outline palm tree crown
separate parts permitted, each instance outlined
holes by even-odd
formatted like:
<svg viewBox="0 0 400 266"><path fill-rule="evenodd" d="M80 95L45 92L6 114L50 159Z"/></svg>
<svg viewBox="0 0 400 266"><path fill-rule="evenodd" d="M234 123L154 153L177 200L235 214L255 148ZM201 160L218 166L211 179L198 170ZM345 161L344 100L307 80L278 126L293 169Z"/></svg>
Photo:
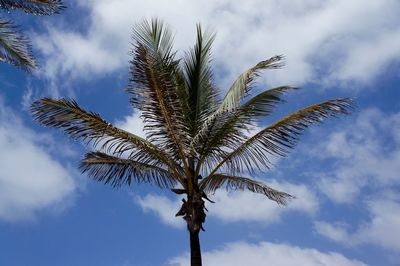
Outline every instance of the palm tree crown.
<svg viewBox="0 0 400 266"><path fill-rule="evenodd" d="M349 113L351 106L350 99L334 99L310 106L284 117L253 135L247 133L260 119L271 114L277 104L282 103L284 94L295 89L289 86L282 86L269 89L257 94L252 93L253 82L262 70L279 68L283 66L283 56L275 56L259 63L242 73L233 83L223 98L214 83L210 64L211 58L210 53L214 35L204 31L197 25L197 43L185 55L182 59L177 59L173 46L173 38L171 32L160 20L155 19L150 22L145 21L135 27L133 37L135 42L130 63L130 85L127 91L130 95L132 105L139 110L145 125L146 139L115 127L103 119L98 114L85 111L74 100L44 98L33 103L31 109L34 118L46 126L60 128L73 139L81 140L97 150L86 154L80 165L80 169L94 179L115 186L129 185L133 182L150 182L179 194L186 195L181 208L176 215L184 218L190 233L192 265L201 265L200 246L198 237L206 217L204 202L210 194L222 187L232 190L248 190L265 195L269 199L284 205L292 196L287 193L276 190L261 182L244 176L255 175L258 171L271 167L271 156L283 157L295 146L304 130L312 124L322 122L325 117Z"/></svg>
<svg viewBox="0 0 400 266"><path fill-rule="evenodd" d="M17 26L16 26L10 21L4 18L0 17L0 61L14 65L26 71L30 71L37 68L37 64L31 51L31 47L29 39L21 33ZM24 11L22 12L38 15L49 15L60 12L64 7L61 0L0 0L0 10L7 11L18 9Z"/></svg>

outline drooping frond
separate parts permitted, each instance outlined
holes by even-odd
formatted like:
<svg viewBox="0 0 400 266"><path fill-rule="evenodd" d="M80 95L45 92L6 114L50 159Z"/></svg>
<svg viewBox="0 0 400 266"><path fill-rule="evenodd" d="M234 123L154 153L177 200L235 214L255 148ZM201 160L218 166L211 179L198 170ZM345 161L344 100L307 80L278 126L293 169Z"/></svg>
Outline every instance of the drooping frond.
<svg viewBox="0 0 400 266"><path fill-rule="evenodd" d="M9 21L0 18L0 61L14 65L28 72L37 68L37 65L31 51L31 45L29 39L22 35L18 29Z"/></svg>
<svg viewBox="0 0 400 266"><path fill-rule="evenodd" d="M183 61L183 66L184 78L187 96L188 114L188 123L190 127L190 132L193 137L201 126L205 119L215 111L216 104L215 99L216 94L212 80L212 71L210 66L211 58L211 50L212 44L215 38L215 34L208 32L203 32L200 25L197 25L197 37L195 46L186 55Z"/></svg>
<svg viewBox="0 0 400 266"><path fill-rule="evenodd" d="M195 136L200 138L202 143L208 148L216 148L224 145L231 148L233 147L229 144L229 140L237 137L241 138L244 130L248 130L253 124L253 123L258 117L270 115L276 106L278 104L283 102L282 96L289 90L296 89L288 86L281 86L261 92L250 99L241 106L233 111L221 113L217 118L215 123L206 131L210 132L205 136ZM201 135L201 132L197 133ZM237 143L235 139L234 143ZM228 145L224 144L228 142Z"/></svg>
<svg viewBox="0 0 400 266"><path fill-rule="evenodd" d="M49 15L57 13L66 8L61 0L0 0L0 9L20 9L27 13L31 13L37 15Z"/></svg>
<svg viewBox="0 0 400 266"><path fill-rule="evenodd" d="M46 126L63 129L65 133L73 139L82 141L86 144L90 144L96 147L100 147L108 153L116 155L128 154L127 158L143 163L155 165L165 165L176 170L176 166L164 151L148 141L140 137L123 130L115 127L101 118L98 114L88 112L79 107L75 101L63 99L54 99L44 98L34 102L31 106L31 111L33 118Z"/></svg>
<svg viewBox="0 0 400 266"><path fill-rule="evenodd" d="M246 138L246 134L254 125L257 118L264 116L270 115L275 108L277 104L284 102L283 96L287 91L295 89L294 87L286 86L282 86L267 90L256 95L250 99L234 111L221 113L209 127L207 131L208 135L197 136L200 140L202 147L200 150L200 160L201 162L205 161L207 166L209 167L216 164L220 161L220 158L226 155L227 148L233 150L237 148L239 144L243 142Z"/></svg>
<svg viewBox="0 0 400 266"><path fill-rule="evenodd" d="M256 95L247 101L241 106L237 110L238 115L242 117L246 117L250 119L254 117L266 116L271 115L275 108L277 104L284 102L283 95L287 92L291 90L298 89L290 86L281 86L279 87L273 88L262 92Z"/></svg>
<svg viewBox="0 0 400 266"><path fill-rule="evenodd" d="M145 123L145 130L149 141L156 143L176 160L180 160L185 166L185 157L189 153L188 146L188 130L185 121L185 117L178 92L181 80L179 76L178 62L174 60L174 55L171 51L172 47L172 39L170 31L158 20L153 20L151 25L144 21L135 31L134 36L136 43L134 51L134 57L131 63L131 86L127 91L133 95L131 101L135 106L140 109Z"/></svg>
<svg viewBox="0 0 400 266"><path fill-rule="evenodd" d="M286 205L289 199L294 198L290 194L276 190L266 185L261 182L251 179L243 177L230 175L218 174L214 174L216 175L209 176L200 182L200 189L207 193L214 193L218 189L225 186L227 190L247 190L265 195L267 198L276 202L279 204Z"/></svg>
<svg viewBox="0 0 400 266"><path fill-rule="evenodd" d="M348 114L352 106L352 102L349 98L331 100L318 104L307 107L289 115L262 130L242 143L239 147L224 157L218 165L213 170L210 175L214 174L221 166L226 165L232 171L237 171L241 172L245 169L251 172L256 168L266 167L269 168L271 164L267 154L278 156L286 156L288 149L292 148L297 144L299 137L311 124L320 123L328 116L336 116L340 114Z"/></svg>
<svg viewBox="0 0 400 266"><path fill-rule="evenodd" d="M234 110L239 107L241 101L249 91L252 83L256 77L258 77L260 71L267 69L275 69L280 68L284 65L283 60L283 56L275 56L267 60L259 62L258 64L244 72L236 79L226 94L219 108L218 112L230 111Z"/></svg>
<svg viewBox="0 0 400 266"><path fill-rule="evenodd" d="M281 68L284 64L283 60L283 56L275 56L271 58L260 62L251 68L242 73L234 82L226 94L223 100L220 104L217 110L211 115L209 115L207 119L203 124L202 128L198 132L198 133L193 139L191 145L195 148L200 142L201 136L209 135L209 128L211 124L215 123L215 120L219 119L221 114L225 112L235 112L237 108L239 108L241 102L244 98L249 92L252 84L255 78L258 77L260 71L267 69L274 69Z"/></svg>
<svg viewBox="0 0 400 266"><path fill-rule="evenodd" d="M160 167L145 163L144 163L129 159L123 159L100 152L91 152L86 154L80 165L81 173L87 173L92 178L97 181L112 185L114 187L118 187L124 185L131 185L132 181L139 183L154 183L162 188L173 188L177 182L170 172Z"/></svg>

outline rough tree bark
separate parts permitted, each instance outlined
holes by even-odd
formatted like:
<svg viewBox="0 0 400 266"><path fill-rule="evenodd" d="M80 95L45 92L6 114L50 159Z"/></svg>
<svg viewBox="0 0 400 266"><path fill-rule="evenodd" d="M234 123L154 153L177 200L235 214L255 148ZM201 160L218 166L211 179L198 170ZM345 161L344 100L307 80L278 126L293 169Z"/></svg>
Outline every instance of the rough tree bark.
<svg viewBox="0 0 400 266"><path fill-rule="evenodd" d="M190 241L191 259L191 266L200 266L202 265L201 250L200 246L199 233L201 232L195 232L193 233L189 231L190 237Z"/></svg>

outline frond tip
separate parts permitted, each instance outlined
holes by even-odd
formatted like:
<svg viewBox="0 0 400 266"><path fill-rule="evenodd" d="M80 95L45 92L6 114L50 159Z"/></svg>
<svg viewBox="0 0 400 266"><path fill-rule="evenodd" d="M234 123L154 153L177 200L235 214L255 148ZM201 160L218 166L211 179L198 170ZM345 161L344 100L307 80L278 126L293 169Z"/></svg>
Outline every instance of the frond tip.
<svg viewBox="0 0 400 266"><path fill-rule="evenodd" d="M207 193L212 193L221 187L225 186L227 190L244 190L246 189L255 193L263 194L269 199L274 201L282 205L286 205L288 201L294 197L287 193L276 190L266 185L261 182L251 179L243 177L230 175L219 174L215 174L204 179L200 184L200 188Z"/></svg>
<svg viewBox="0 0 400 266"><path fill-rule="evenodd" d="M153 183L162 188L171 188L175 186L177 182L175 180L167 170L153 165L132 160L120 158L99 152L91 152L86 154L80 165L80 169L82 173L86 173L95 180L106 184L110 184L114 187L119 187L126 184L130 186L133 180L139 183Z"/></svg>
<svg viewBox="0 0 400 266"><path fill-rule="evenodd" d="M37 15L49 15L58 13L66 8L61 0L0 0L0 8L8 10L9 9L20 9L25 12Z"/></svg>
<svg viewBox="0 0 400 266"><path fill-rule="evenodd" d="M131 82L135 85L127 90L133 96L131 101L141 112L141 116L145 124L144 130L149 141L157 144L161 149L165 150L175 158L185 164L185 156L188 152L187 126L184 119L185 115L176 89L182 78L176 78L179 74L178 61L174 59L175 54L172 50L172 35L168 28L158 20L152 20L151 24L144 22L138 25L138 29L135 30L134 39L136 42L133 53L134 57L131 61Z"/></svg>
<svg viewBox="0 0 400 266"><path fill-rule="evenodd" d="M45 126L59 128L61 129L74 140L80 140L86 144L90 144L112 154L119 155L129 153L128 158L148 163L149 162L163 164L173 167L169 156L159 149L153 144L142 138L133 134L113 126L95 113L88 112L81 108L75 101L64 99L56 99L44 98L32 103L31 108L32 117Z"/></svg>
<svg viewBox="0 0 400 266"><path fill-rule="evenodd" d="M4 20L0 18L0 61L2 61L11 64L28 72L37 68L37 65L34 58L32 51L31 44L28 38L21 34L17 27L13 25L10 21Z"/></svg>
<svg viewBox="0 0 400 266"><path fill-rule="evenodd" d="M250 91L252 83L259 75L260 71L268 69L276 69L281 68L284 64L284 58L281 54L270 58L266 60L260 62L251 68L242 73L234 82L226 94L219 108L218 112L229 111L236 109L239 106L240 102L244 97Z"/></svg>
<svg viewBox="0 0 400 266"><path fill-rule="evenodd" d="M326 118L330 116L336 116L342 114L349 114L353 106L352 100L348 98L336 99L331 100L304 108L283 118L262 130L242 143L239 147L224 157L211 173L212 176L219 168L225 164L233 171L243 171L245 167L249 172L253 172L255 168L261 169L261 165L269 169L271 164L266 154L283 157L287 155L290 149L294 147L298 143L300 135L311 125L317 123L321 123Z"/></svg>

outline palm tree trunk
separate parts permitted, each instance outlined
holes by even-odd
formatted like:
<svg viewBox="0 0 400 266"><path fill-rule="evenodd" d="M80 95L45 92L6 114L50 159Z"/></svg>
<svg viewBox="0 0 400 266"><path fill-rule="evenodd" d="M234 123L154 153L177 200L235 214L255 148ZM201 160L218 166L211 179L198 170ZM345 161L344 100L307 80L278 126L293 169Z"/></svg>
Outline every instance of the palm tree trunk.
<svg viewBox="0 0 400 266"><path fill-rule="evenodd" d="M190 235L190 241L191 259L191 266L201 266L202 264L201 253L199 235L200 231L193 232L189 231Z"/></svg>

